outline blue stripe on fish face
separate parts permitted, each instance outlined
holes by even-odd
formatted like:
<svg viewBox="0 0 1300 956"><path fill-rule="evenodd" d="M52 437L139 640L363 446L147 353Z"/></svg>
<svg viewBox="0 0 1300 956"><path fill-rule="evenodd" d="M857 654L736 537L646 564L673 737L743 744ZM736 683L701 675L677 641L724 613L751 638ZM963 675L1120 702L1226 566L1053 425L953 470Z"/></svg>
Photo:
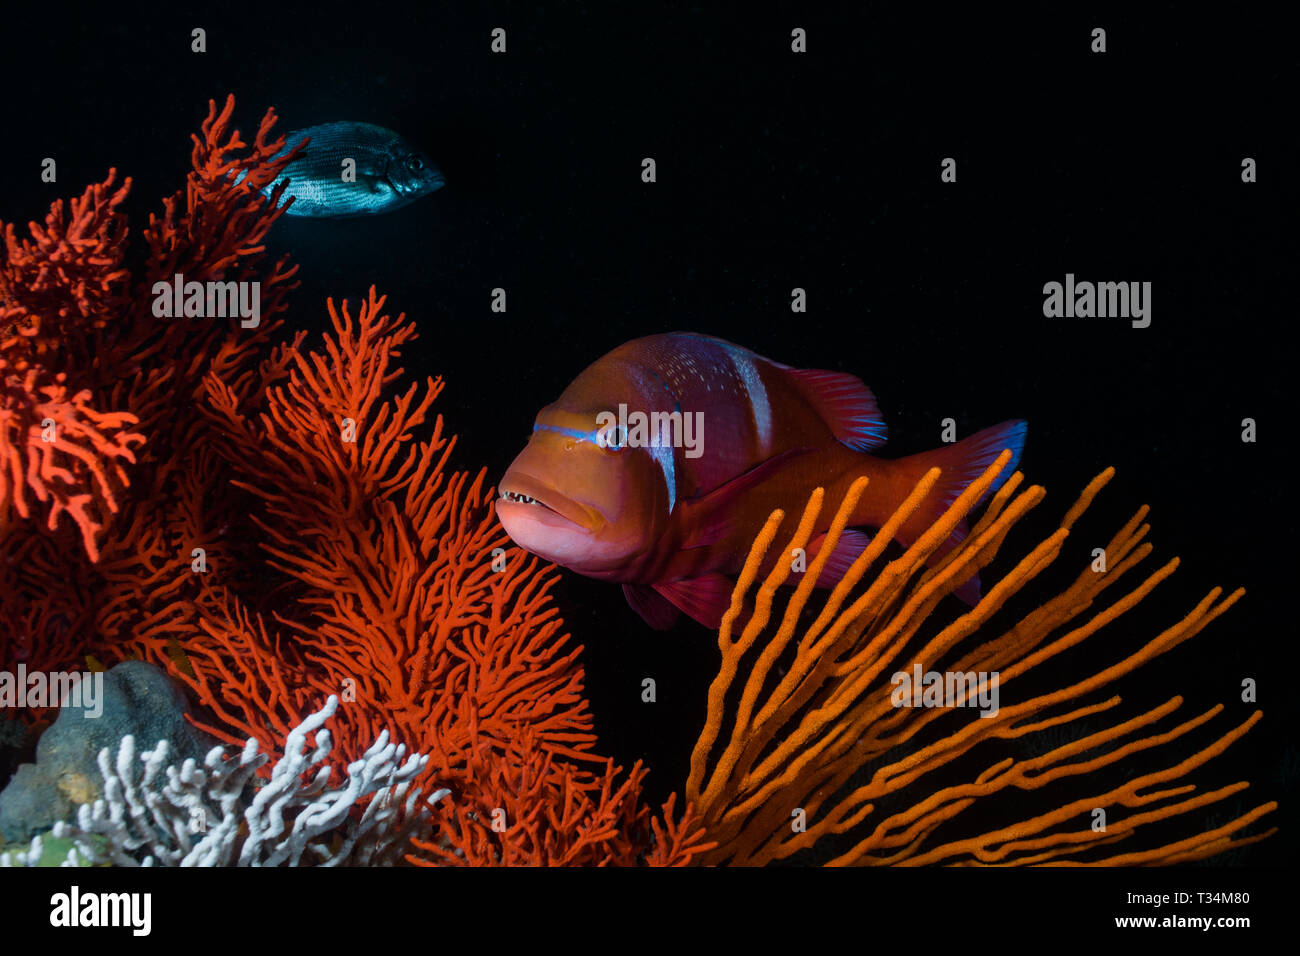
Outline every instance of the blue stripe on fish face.
<svg viewBox="0 0 1300 956"><path fill-rule="evenodd" d="M533 431L536 432L540 430L547 431L552 431L572 437L579 441L586 441L597 442L599 429L588 432L561 426L545 424L539 422L534 424Z"/></svg>
<svg viewBox="0 0 1300 956"><path fill-rule="evenodd" d="M761 453L768 453L771 449L772 425L772 415L766 388L757 369L746 351L730 344L724 344L725 349L744 385L749 399Z"/></svg>
<svg viewBox="0 0 1300 956"><path fill-rule="evenodd" d="M659 466L663 475L668 497L668 509L670 514L675 506L677 491L675 472L674 449L670 440L661 442L661 435L654 435L650 443L650 453ZM534 423L533 431L551 431L571 437L580 442L588 441L615 451L621 451L626 445L611 445L600 440L600 428L589 432L566 427L541 423Z"/></svg>
<svg viewBox="0 0 1300 956"><path fill-rule="evenodd" d="M626 436L619 428L612 431L601 428L586 431L555 425L546 424L538 422L534 424L533 431L553 431L573 438L578 442L591 442L602 448L617 452L626 447ZM615 439L622 435L621 442Z"/></svg>

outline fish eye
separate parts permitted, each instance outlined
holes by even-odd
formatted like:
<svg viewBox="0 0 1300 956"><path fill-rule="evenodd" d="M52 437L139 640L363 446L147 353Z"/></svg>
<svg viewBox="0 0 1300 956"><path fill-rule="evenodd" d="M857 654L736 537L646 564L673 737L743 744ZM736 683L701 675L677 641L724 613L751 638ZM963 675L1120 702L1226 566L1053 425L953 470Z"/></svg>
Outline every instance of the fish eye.
<svg viewBox="0 0 1300 956"><path fill-rule="evenodd" d="M601 432L601 443L604 448L614 451L621 451L627 444L628 439L626 426L622 427L611 427Z"/></svg>
<svg viewBox="0 0 1300 956"><path fill-rule="evenodd" d="M407 163L408 169L414 172L418 172L424 169L424 163L421 157L414 155L408 158Z"/></svg>

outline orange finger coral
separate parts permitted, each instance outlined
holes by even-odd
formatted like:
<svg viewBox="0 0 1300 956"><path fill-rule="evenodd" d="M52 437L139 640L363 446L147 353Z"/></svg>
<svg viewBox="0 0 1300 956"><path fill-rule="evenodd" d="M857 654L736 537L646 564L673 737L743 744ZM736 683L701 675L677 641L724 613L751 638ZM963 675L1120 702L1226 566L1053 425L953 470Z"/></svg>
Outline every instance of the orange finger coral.
<svg viewBox="0 0 1300 956"><path fill-rule="evenodd" d="M1110 469L1091 483L1056 531L1018 562L969 612L928 634L927 621L939 600L994 557L1012 526L1044 497L1038 486L1017 493L1023 477L1018 472L1001 488L964 542L931 571L924 563L989 486L1008 458L1005 452L905 554L885 566L854 601L850 595L936 481L937 472L928 473L834 589L811 624L802 625L800 613L867 480L857 481L840 504L825 546L791 598L774 633L767 634L775 593L791 572L791 561L776 561L756 594L754 614L738 637L732 630L785 515L776 511L755 541L720 631L721 669L710 690L707 723L694 750L686 792L717 845L705 860L750 865L791 857L834 835L844 846L831 862L836 865L958 863L1174 863L1197 859L1262 839L1274 831L1242 836L1242 831L1277 807L1268 801L1215 829L1111 854L1098 848L1129 842L1160 821L1176 820L1248 787L1244 781L1202 793L1184 779L1256 725L1258 711L1207 743L1110 788L1089 783L1100 772L1179 740L1221 714L1222 705L1158 730L1184 703L1178 696L1033 757L978 763L987 741L1023 738L1118 710L1119 696L1089 703L1088 696L1192 637L1242 596L1214 589L1183 618L1135 652L1052 692L1016 694L1027 673L1090 637L1131 609L1176 569L1176 558L1092 616L1077 620L1151 552L1142 508L1107 544L1105 571L1085 570L1072 585L995 638L986 633L987 622L1015 594L1055 562L1071 529L1112 474ZM1012 792L1029 793L1062 779L1073 779L1080 797L986 832L957 835L964 814ZM990 713L972 713L976 686L965 682L950 705L914 710L897 688L917 670L952 675L995 674L1003 702ZM822 505L822 490L816 490L785 547L786 554L805 546Z"/></svg>

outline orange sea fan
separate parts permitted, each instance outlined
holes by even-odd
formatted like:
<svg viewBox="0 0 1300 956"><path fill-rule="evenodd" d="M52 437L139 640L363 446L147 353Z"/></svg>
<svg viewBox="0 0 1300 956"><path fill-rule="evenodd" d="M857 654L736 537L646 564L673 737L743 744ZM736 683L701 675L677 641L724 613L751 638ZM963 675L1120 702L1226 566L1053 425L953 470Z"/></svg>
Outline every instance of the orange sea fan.
<svg viewBox="0 0 1300 956"><path fill-rule="evenodd" d="M868 480L856 481L841 504L824 546L789 602L776 632L764 637L776 589L791 573L791 561L776 561L756 596L755 612L738 638L731 632L784 515L775 512L755 541L719 633L722 668L710 690L707 722L694 751L686 792L717 845L703 860L753 865L793 856L834 835L841 846L832 864L1014 863L1178 863L1261 840L1273 832L1236 836L1277 805L1266 802L1225 825L1175 841L1111 855L1096 851L1245 789L1244 781L1200 794L1184 777L1228 747L1261 719L1257 711L1207 745L1113 787L1090 783L1099 772L1187 735L1221 713L1220 705L1159 732L1154 726L1182 706L1178 696L1031 759L998 758L964 782L945 782L986 752L979 745L1060 728L1120 706L1119 696L1088 704L1084 698L1194 635L1242 596L1213 590L1187 616L1127 657L1054 692L1017 697L986 718L964 709L897 707L891 674L924 671L998 674L1005 701L1029 671L1079 643L1133 607L1176 568L1177 558L1083 624L1070 624L1149 553L1143 507L1106 547L1107 570L1085 570L1071 586L992 640L980 630L995 612L1056 559L1071 528L1113 473L1110 469L1091 483L1057 529L992 587L973 609L927 637L926 620L941 598L993 558L1012 525L1044 497L1038 486L1016 494L1023 477L1018 472L1001 488L964 542L930 571L924 564L999 473L1009 457L1005 452L904 555L888 564L856 600L845 606L864 574L935 483L937 469L926 475L833 591L815 620L797 635L801 609ZM985 833L958 834L964 812L1012 792L1027 792L1073 778L1080 797ZM805 547L823 502L820 488L813 495L783 553ZM925 734L927 725L942 720L951 732ZM972 704L972 687L954 701L958 708Z"/></svg>

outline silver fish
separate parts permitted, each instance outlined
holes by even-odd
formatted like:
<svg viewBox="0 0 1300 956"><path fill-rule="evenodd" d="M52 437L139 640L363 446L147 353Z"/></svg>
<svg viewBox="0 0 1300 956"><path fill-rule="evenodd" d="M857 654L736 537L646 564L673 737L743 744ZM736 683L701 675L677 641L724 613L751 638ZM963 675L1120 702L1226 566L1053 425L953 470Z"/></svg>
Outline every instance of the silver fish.
<svg viewBox="0 0 1300 956"><path fill-rule="evenodd" d="M283 156L306 137L310 140L304 149L263 192L268 196L279 183L288 181L282 200L295 197L285 214L293 216L342 217L374 214L392 211L444 186L444 176L428 157L395 132L373 124L342 121L313 126L287 133L285 147L276 156ZM344 180L344 159L355 161L355 181Z"/></svg>

